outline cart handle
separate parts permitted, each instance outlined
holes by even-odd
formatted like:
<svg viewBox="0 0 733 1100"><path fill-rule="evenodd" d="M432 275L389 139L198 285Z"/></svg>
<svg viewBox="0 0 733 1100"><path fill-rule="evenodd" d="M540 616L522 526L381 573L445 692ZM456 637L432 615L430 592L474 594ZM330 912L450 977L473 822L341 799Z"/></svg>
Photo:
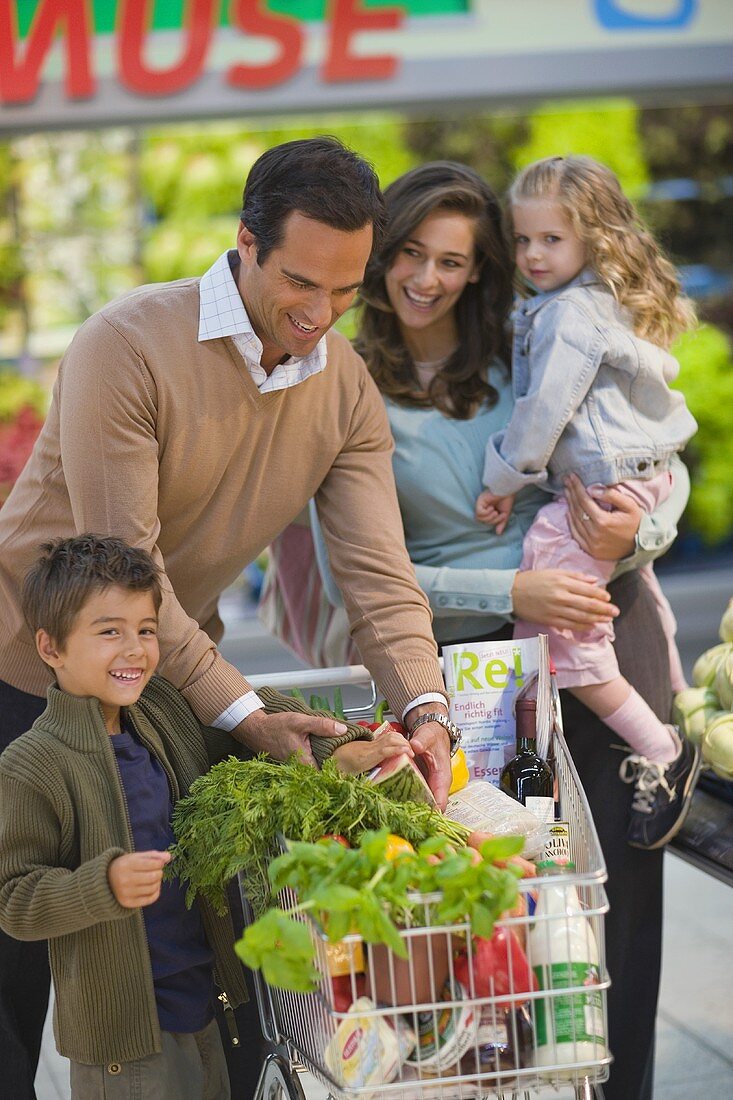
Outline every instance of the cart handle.
<svg viewBox="0 0 733 1100"><path fill-rule="evenodd" d="M266 686L279 690L305 689L309 688L367 684L374 683L369 670L363 665L352 665L323 668L316 668L250 676L246 677L254 690ZM443 659L439 658L441 671L443 667Z"/></svg>

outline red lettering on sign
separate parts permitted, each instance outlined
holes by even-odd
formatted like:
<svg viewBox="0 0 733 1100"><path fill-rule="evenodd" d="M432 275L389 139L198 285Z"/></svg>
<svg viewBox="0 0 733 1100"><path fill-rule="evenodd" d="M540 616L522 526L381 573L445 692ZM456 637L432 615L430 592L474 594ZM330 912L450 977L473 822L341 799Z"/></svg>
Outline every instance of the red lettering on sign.
<svg viewBox="0 0 733 1100"><path fill-rule="evenodd" d="M38 4L25 44L25 56L21 61L17 56L19 50L15 0L0 0L0 101L7 103L23 103L31 101L37 93L40 81L40 70L56 36L57 30L62 30L66 57L65 90L70 99L88 98L94 94L97 86L90 65L90 3L86 0L47 0Z"/></svg>
<svg viewBox="0 0 733 1100"><path fill-rule="evenodd" d="M357 33L363 31L382 31L398 29L404 20L404 12L398 8L385 8L381 10L364 9L359 0L331 0L329 7L331 30L328 54L322 70L322 77L327 83L364 80L384 80L393 76L397 68L398 58L392 55L374 55L370 57L358 56L351 51L351 39Z"/></svg>
<svg viewBox="0 0 733 1100"><path fill-rule="evenodd" d="M201 75L208 50L218 9L217 0L188 0L182 22L187 41L184 54L179 62L165 69L151 69L145 62L143 56L145 39L149 28L154 0L120 0L117 33L118 60L120 81L133 91L148 96L162 96L177 92L187 87Z"/></svg>
<svg viewBox="0 0 733 1100"><path fill-rule="evenodd" d="M231 66L226 75L227 82L237 88L260 89L283 83L295 74L300 66L303 46L303 32L297 19L282 15L274 15L263 10L260 0L233 0L230 11L231 22L241 30L252 35L265 37L276 41L278 45L278 55L274 61L262 65L240 64Z"/></svg>

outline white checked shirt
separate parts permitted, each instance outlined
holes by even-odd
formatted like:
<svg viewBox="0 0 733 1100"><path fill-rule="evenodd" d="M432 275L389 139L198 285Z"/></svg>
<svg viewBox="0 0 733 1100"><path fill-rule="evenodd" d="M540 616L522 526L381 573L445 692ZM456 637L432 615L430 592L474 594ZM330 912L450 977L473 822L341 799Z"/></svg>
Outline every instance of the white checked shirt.
<svg viewBox="0 0 733 1100"><path fill-rule="evenodd" d="M326 365L326 340L323 336L311 353L301 358L289 357L268 375L261 365L262 344L252 327L230 266L230 256L237 255L232 251L223 253L201 279L200 288L199 341L230 336L243 359L253 380L262 394L291 387L322 371Z"/></svg>
<svg viewBox="0 0 733 1100"><path fill-rule="evenodd" d="M309 377L324 370L326 365L326 340L323 336L312 352L303 358L289 357L268 375L261 365L263 347L250 322L230 265L230 259L237 254L233 251L223 253L203 276L200 282L199 342L229 336L242 357L253 380L262 394L295 386ZM211 725L229 733L255 710L263 708L263 704L255 692L251 691L234 701ZM420 703L434 701L445 705L445 697L431 693L414 699L404 713Z"/></svg>

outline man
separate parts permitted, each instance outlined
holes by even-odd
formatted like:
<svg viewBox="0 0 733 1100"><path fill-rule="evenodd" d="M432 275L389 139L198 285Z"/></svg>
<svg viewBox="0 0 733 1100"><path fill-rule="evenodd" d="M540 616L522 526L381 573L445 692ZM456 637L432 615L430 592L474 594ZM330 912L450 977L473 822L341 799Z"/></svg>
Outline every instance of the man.
<svg viewBox="0 0 733 1100"><path fill-rule="evenodd" d="M267 714L244 676L222 658L215 645L224 631L216 610L219 595L315 495L336 583L341 587L358 649L393 708L416 733L412 742L439 803L447 797L452 730L444 728L447 712L426 598L418 587L405 549L391 468L391 438L382 401L361 360L332 326L355 297L385 211L372 167L332 138L288 142L265 153L254 165L246 183L236 249L222 256L203 277L142 288L103 308L81 327L61 363L50 414L32 455L0 515L0 746L24 732L42 710L49 677L20 614L19 584L43 540L86 532L117 536L151 551L165 572L160 620L161 674L179 688L201 721L231 732L252 749L284 757L298 749L310 756L307 734L329 730L307 716ZM0 945L0 1062L13 1100L31 1096L48 990L47 965L36 944L18 944L4 936Z"/></svg>

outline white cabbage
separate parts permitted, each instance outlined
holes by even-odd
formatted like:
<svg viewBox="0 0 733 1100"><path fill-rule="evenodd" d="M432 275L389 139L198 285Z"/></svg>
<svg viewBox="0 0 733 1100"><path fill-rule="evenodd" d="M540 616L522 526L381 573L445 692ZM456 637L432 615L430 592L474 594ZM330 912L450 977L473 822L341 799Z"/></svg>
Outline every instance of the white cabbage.
<svg viewBox="0 0 733 1100"><path fill-rule="evenodd" d="M733 710L733 647L730 653L726 654L718 666L714 684L714 690L717 695L722 708L729 711Z"/></svg>
<svg viewBox="0 0 733 1100"><path fill-rule="evenodd" d="M702 742L702 753L704 761L721 777L727 779L733 779L733 713L724 712L712 720L706 729Z"/></svg>
<svg viewBox="0 0 733 1100"><path fill-rule="evenodd" d="M672 712L672 720L678 727L682 733L692 741L699 744L707 726L714 716L721 711L717 696L711 688L698 688L692 687L675 694Z"/></svg>
<svg viewBox="0 0 733 1100"><path fill-rule="evenodd" d="M727 607L722 617L719 630L719 635L723 642L733 642L733 597L729 602Z"/></svg>
<svg viewBox="0 0 733 1100"><path fill-rule="evenodd" d="M714 682L719 665L727 654L733 650L731 643L721 643L705 651L696 661L692 671L692 679L695 687L712 687Z"/></svg>

